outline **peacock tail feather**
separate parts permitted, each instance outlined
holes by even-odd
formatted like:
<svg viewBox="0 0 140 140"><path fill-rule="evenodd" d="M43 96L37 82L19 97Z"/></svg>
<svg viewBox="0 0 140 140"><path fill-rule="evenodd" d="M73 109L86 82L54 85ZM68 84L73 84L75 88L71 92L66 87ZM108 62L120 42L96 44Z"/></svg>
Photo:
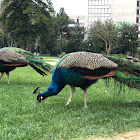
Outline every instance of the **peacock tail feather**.
<svg viewBox="0 0 140 140"><path fill-rule="evenodd" d="M118 70L123 73L135 75L139 77L140 77L140 64L136 62L132 62L127 60L128 59L123 58L119 58L112 56L105 55L105 57L106 57L114 62L118 64Z"/></svg>
<svg viewBox="0 0 140 140"><path fill-rule="evenodd" d="M117 70L116 74L113 78L121 83L122 83L132 88L136 88L136 89L140 90L140 64L136 62L132 62L124 58L119 58L112 56L105 55L105 57L106 57L114 62L118 64L118 72Z"/></svg>
<svg viewBox="0 0 140 140"><path fill-rule="evenodd" d="M117 71L115 76L113 76L114 79L128 86L128 87L135 88L139 90L140 90L140 77L131 75L130 74L126 74L126 75L118 71Z"/></svg>
<svg viewBox="0 0 140 140"><path fill-rule="evenodd" d="M50 64L44 62L43 59L42 59L39 57L34 57L34 55L29 51L24 50L20 48L10 47L5 47L1 49L3 49L12 50L16 52L17 53L21 54L29 61L30 61L31 64L36 66L37 67L44 69L43 70L51 72L52 68Z"/></svg>

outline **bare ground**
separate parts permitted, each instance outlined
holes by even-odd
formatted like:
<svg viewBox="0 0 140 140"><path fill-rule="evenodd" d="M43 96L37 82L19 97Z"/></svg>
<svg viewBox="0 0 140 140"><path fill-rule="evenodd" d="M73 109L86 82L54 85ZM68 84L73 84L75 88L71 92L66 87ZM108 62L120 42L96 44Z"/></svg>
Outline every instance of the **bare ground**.
<svg viewBox="0 0 140 140"><path fill-rule="evenodd" d="M105 137L91 138L86 139L89 140L140 140L140 130L136 130L138 131L133 131L125 133L118 134L117 136L109 137Z"/></svg>

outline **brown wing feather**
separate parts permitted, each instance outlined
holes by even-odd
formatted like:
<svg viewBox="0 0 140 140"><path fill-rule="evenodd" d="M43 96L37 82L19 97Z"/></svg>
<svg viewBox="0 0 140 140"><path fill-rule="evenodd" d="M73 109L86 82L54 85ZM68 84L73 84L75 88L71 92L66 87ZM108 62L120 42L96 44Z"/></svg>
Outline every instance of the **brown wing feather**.
<svg viewBox="0 0 140 140"><path fill-rule="evenodd" d="M15 52L15 51L4 49L0 49L0 60L4 61L10 64L19 64L17 65L21 64L28 65L29 61L22 55L18 53Z"/></svg>
<svg viewBox="0 0 140 140"><path fill-rule="evenodd" d="M71 67L78 67L90 69L92 70L97 69L101 67L112 69L117 69L118 65L112 61L105 57L101 54L92 53L88 52L75 52L77 53L72 53L68 54L68 56L63 59L58 65L57 68L67 68L67 69Z"/></svg>
<svg viewBox="0 0 140 140"><path fill-rule="evenodd" d="M114 76L115 75L117 70L111 70L108 74L101 76L83 76L82 78L90 80L98 79L107 77Z"/></svg>

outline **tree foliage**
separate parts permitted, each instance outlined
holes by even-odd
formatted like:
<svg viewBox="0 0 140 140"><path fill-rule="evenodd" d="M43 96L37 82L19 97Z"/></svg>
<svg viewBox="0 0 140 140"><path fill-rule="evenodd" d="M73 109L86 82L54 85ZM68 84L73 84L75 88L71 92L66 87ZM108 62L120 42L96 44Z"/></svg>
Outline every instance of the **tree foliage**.
<svg viewBox="0 0 140 140"><path fill-rule="evenodd" d="M1 47L3 43L4 33L0 28L0 45Z"/></svg>
<svg viewBox="0 0 140 140"><path fill-rule="evenodd" d="M100 41L100 44L104 43L105 49L108 55L109 53L110 55L110 52L114 44L114 41L117 37L117 30L116 26L113 22L112 20L106 20L104 23L99 20L95 23L95 24L93 29L91 30L90 35L90 40L91 38L94 42L95 37L97 42L97 39L99 43Z"/></svg>
<svg viewBox="0 0 140 140"><path fill-rule="evenodd" d="M82 26L81 28L79 24L78 23L75 27L70 29L70 34L68 40L69 38L69 41L67 47L67 52L71 52L78 51L82 50L82 44L83 46L82 42L83 42L86 31L85 30Z"/></svg>
<svg viewBox="0 0 140 140"><path fill-rule="evenodd" d="M21 43L23 49L26 49L26 43L28 42L32 42L36 40L37 37L45 39L47 32L49 34L48 30L52 27L52 16L54 12L50 1L47 1L47 3L42 2L44 1L38 0L4 0L2 4L3 9L4 9L2 14L1 19L5 25L7 31L15 42Z"/></svg>
<svg viewBox="0 0 140 140"><path fill-rule="evenodd" d="M138 26L134 24L130 25L124 24L122 24L118 30L117 46L118 47L114 48L114 52L117 53L121 53L125 54L127 52L131 52L133 56L136 53L137 49L137 48L139 45L138 34L139 34L138 30Z"/></svg>
<svg viewBox="0 0 140 140"><path fill-rule="evenodd" d="M61 43L57 45L59 45L59 51L61 54L63 50L65 46L65 45L64 41L65 43L67 39L69 34L69 30L68 26L69 22L69 17L66 13L64 8L61 8L58 14L57 13L56 22L56 34L58 39L58 43Z"/></svg>

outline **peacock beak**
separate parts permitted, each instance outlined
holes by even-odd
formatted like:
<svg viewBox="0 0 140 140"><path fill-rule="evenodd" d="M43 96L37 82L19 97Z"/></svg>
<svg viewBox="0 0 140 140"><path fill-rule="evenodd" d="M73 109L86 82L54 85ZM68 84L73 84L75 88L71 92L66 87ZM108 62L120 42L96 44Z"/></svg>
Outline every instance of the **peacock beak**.
<svg viewBox="0 0 140 140"><path fill-rule="evenodd" d="M39 104L42 100L43 102L43 96L39 96L41 97L37 97L37 102L35 103Z"/></svg>
<svg viewBox="0 0 140 140"><path fill-rule="evenodd" d="M36 104L39 104L41 102L37 100Z"/></svg>

